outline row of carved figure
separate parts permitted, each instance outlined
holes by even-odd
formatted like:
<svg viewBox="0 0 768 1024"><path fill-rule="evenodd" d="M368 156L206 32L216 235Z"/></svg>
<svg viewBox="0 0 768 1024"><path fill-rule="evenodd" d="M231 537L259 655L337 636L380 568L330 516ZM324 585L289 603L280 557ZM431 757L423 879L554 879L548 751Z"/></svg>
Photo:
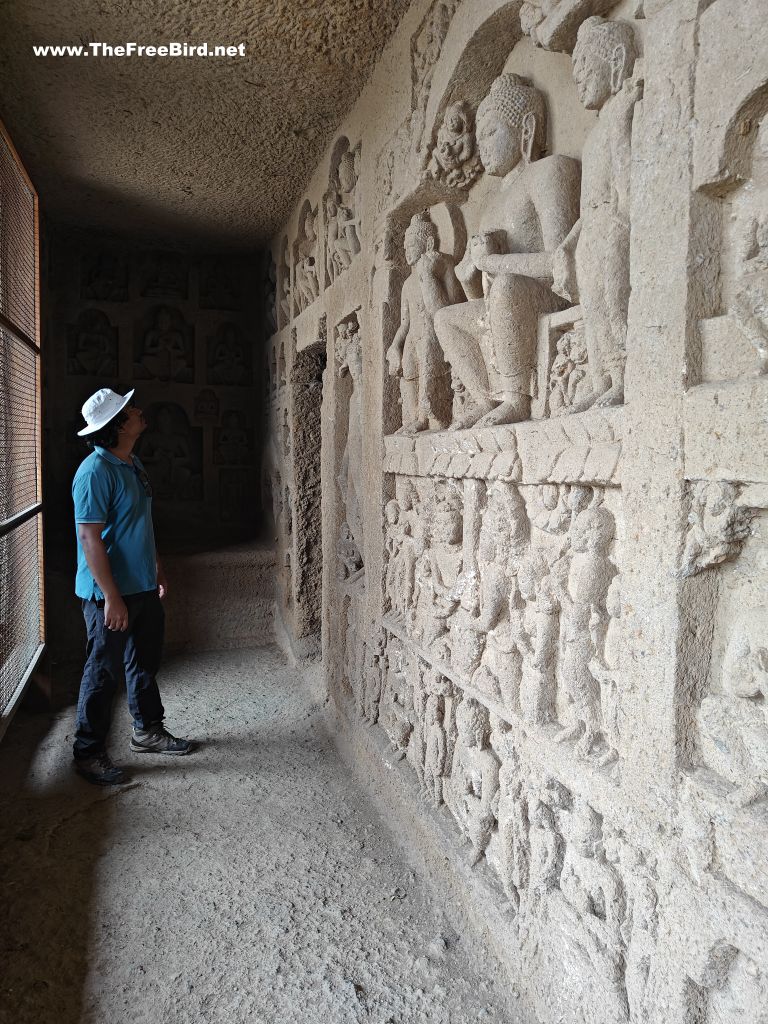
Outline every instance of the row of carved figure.
<svg viewBox="0 0 768 1024"><path fill-rule="evenodd" d="M320 230L318 210L307 201L302 205L297 238L294 243L292 261L287 240L284 241L281 258L278 326L282 327L316 300L323 288L329 286L348 268L361 250L361 234L359 216L360 200L359 191L361 146L351 150L346 139L342 140L332 164L329 186L323 201L325 232L324 259L320 252ZM291 262L293 266L293 305L291 301Z"/></svg>
<svg viewBox="0 0 768 1024"><path fill-rule="evenodd" d="M365 657L365 666L348 666L348 671L362 669L353 688L357 713L370 725L377 725L386 733L394 753L413 769L425 798L437 808L447 805L465 842L472 866L485 861L498 878L522 937L535 935L536 922L556 920L568 956L577 956L595 979L605 1019L626 1019L637 1023L654 1021L655 970L663 973L669 966L656 961L663 887L653 855L636 847L582 797L576 796L551 773L524 763L516 730L411 651L385 630ZM768 971L738 953L730 975L709 995L707 1021L742 1021L744 1008L768 1004Z"/></svg>
<svg viewBox="0 0 768 1024"><path fill-rule="evenodd" d="M397 478L397 496L387 504L386 601L390 613L418 646L437 663L451 668L468 686L533 725L560 724L559 741L578 740L575 751L605 766L616 759L619 745L618 665L620 624L619 580L614 561L616 523L599 489L575 486L539 485L521 489L501 481L488 486L484 509L473 515L454 484L421 479Z"/></svg>
<svg viewBox="0 0 768 1024"><path fill-rule="evenodd" d="M642 85L631 24L591 16L581 25L573 55L573 76L581 103L600 114L584 145L582 163L559 154L543 156L547 115L544 94L514 73L499 76L478 108L475 123L465 103L448 107L428 172L449 184L471 185L480 167L500 181L483 206L479 233L471 237L460 262L438 250L438 232L427 211L415 215L405 233L404 256L412 272L402 291L400 326L387 353L390 375L399 376L403 432L512 423L528 419L537 389L547 388L549 416L623 402L630 275L630 193L632 125ZM758 371L768 368L768 221L751 218L746 226L740 282L731 311L758 353ZM561 337L547 381L536 381L537 332L540 318L570 304L581 305L576 328Z"/></svg>
<svg viewBox="0 0 768 1024"><path fill-rule="evenodd" d="M485 859L497 876L522 928L542 913L542 901L557 913L570 938L602 983L637 1012L643 1005L645 980L642 964L655 947L657 921L654 865L614 830L605 826L598 812L549 775L542 776L522 763L511 728L438 672L406 651L396 638L385 634L370 661L356 700L361 717L385 730L395 752L411 765L428 800L438 807L445 802L467 843L471 865Z"/></svg>
<svg viewBox="0 0 768 1024"><path fill-rule="evenodd" d="M195 354L194 327L186 322L180 310L163 305L153 309L147 316L147 324L138 330L133 353L133 374L136 379L190 384L195 378ZM81 311L75 324L67 325L67 373L71 375L114 376L118 373L119 331L102 310L90 308ZM215 334L207 342L206 383L234 386L250 384L252 379L251 358L248 347L236 323L228 322L218 326Z"/></svg>

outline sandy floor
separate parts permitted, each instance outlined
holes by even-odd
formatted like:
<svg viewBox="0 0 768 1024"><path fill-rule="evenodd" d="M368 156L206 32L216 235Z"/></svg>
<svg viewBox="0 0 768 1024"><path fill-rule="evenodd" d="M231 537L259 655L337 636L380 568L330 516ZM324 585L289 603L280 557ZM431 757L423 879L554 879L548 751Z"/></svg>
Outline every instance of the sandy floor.
<svg viewBox="0 0 768 1024"><path fill-rule="evenodd" d="M312 705L295 672L270 648L172 659L165 667L163 687L169 728L203 741L197 753L185 759L129 754L129 722L123 705L114 717L112 758L131 767L133 783L120 789L101 790L82 781L70 769L71 715L17 719L0 749L0 1021L16 1024L164 1024L213 1022L274 1024L469 1024L519 1021L505 1004L506 985L469 937L456 934L457 916L401 856L388 829L339 758L324 731L322 709Z"/></svg>

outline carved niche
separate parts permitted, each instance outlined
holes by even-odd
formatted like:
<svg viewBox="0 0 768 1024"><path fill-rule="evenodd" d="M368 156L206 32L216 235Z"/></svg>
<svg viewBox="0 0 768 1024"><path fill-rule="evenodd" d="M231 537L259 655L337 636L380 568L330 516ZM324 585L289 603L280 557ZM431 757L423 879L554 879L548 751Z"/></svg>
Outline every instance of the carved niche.
<svg viewBox="0 0 768 1024"><path fill-rule="evenodd" d="M252 383L252 365L250 349L243 338L240 326L231 320L218 326L214 335L208 339L207 354L206 383L215 385L246 386Z"/></svg>
<svg viewBox="0 0 768 1024"><path fill-rule="evenodd" d="M84 253L81 262L81 282L80 295L82 299L92 301L127 301L129 297L129 263L126 253L105 248Z"/></svg>
<svg viewBox="0 0 768 1024"><path fill-rule="evenodd" d="M319 279L320 259L318 233L318 210L313 208L306 199L300 210L298 233L293 249L295 311L297 315L307 308L318 298L320 286Z"/></svg>
<svg viewBox="0 0 768 1024"><path fill-rule="evenodd" d="M195 362L194 331L193 325L187 324L181 311L175 307L160 305L150 310L139 329L134 351L134 375L139 379L156 380L163 383L191 383L194 379Z"/></svg>
<svg viewBox="0 0 768 1024"><path fill-rule="evenodd" d="M326 237L325 262L325 285L330 285L346 270L350 267L361 250L360 203L360 173L361 143L353 149L346 137L341 137L335 145L331 161L328 190L324 197Z"/></svg>
<svg viewBox="0 0 768 1024"><path fill-rule="evenodd" d="M142 298L166 298L185 300L188 296L189 263L187 258L177 252L156 252L146 254L142 260L140 275Z"/></svg>
<svg viewBox="0 0 768 1024"><path fill-rule="evenodd" d="M81 375L107 377L115 376L118 371L118 329L111 324L108 316L102 311L97 309L87 309L80 312L75 324L67 325L67 374L72 375Z"/></svg>
<svg viewBox="0 0 768 1024"><path fill-rule="evenodd" d="M338 410L342 427L339 437L341 456L336 478L340 499L342 518L338 543L339 567L343 578L354 575L362 567L363 541L363 527L361 510L363 494L362 434L363 430L362 389L363 359L360 329L357 313L353 313L336 325L334 343L337 378Z"/></svg>
<svg viewBox="0 0 768 1024"><path fill-rule="evenodd" d="M193 501L201 499L203 495L202 460L202 427L191 427L186 411L178 403L166 402L152 405L146 410L147 428L142 436L140 446L140 456L147 469L155 496L160 500Z"/></svg>

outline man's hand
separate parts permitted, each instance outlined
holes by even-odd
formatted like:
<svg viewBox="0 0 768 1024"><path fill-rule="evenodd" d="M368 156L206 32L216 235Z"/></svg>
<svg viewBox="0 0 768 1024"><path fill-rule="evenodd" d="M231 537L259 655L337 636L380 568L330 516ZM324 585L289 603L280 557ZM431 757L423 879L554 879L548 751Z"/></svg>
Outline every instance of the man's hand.
<svg viewBox="0 0 768 1024"><path fill-rule="evenodd" d="M161 601L165 599L168 591L168 584L166 576L162 566L158 563L157 568L158 594Z"/></svg>
<svg viewBox="0 0 768 1024"><path fill-rule="evenodd" d="M124 631L128 628L129 615L127 607L122 597L118 594L111 597L105 597L104 616L106 629Z"/></svg>

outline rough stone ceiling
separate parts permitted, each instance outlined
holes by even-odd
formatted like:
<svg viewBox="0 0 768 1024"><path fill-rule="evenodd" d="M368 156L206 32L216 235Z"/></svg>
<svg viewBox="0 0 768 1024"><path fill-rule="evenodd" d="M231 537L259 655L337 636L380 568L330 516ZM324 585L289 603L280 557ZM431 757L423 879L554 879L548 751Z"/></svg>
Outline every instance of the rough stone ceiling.
<svg viewBox="0 0 768 1024"><path fill-rule="evenodd" d="M291 210L339 123L359 94L382 49L411 0L130 0L0 0L0 114L41 196L42 209L56 221L140 236L230 248L254 248L272 235ZM247 45L245 58L41 58L33 56L32 44L74 44L91 42L157 44L172 42Z"/></svg>

